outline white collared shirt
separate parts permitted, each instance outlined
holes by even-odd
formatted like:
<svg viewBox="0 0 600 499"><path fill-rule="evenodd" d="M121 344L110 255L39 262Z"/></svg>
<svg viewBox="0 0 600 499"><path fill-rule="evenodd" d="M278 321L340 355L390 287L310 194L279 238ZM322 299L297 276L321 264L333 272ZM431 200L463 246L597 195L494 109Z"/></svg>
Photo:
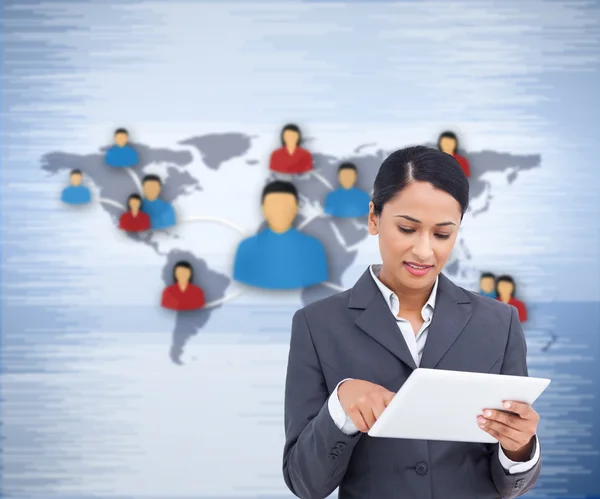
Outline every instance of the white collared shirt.
<svg viewBox="0 0 600 499"><path fill-rule="evenodd" d="M416 335L410 322L398 316L400 309L399 300L395 293L382 283L378 277L382 265L371 265L370 270L371 275L387 303L402 335L411 353L417 367L419 366L427 337L429 326L433 317L437 295L439 277L436 281L429 298L420 312L424 322ZM356 434L358 430L352 421L345 413L338 399L337 392L339 385L350 378L342 380L328 399L328 410L336 426L344 433L348 435ZM535 451L533 458L525 462L514 462L505 455L500 446L498 455L500 462L504 468L511 474L526 472L533 468L539 460L540 452L539 442L536 434Z"/></svg>

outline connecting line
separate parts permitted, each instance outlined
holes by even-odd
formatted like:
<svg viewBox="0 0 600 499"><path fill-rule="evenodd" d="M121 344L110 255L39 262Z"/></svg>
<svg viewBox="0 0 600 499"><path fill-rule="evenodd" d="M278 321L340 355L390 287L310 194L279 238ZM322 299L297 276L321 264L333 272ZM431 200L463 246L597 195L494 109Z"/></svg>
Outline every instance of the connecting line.
<svg viewBox="0 0 600 499"><path fill-rule="evenodd" d="M129 174L137 188L139 193L142 193L142 187L141 182L135 171L134 170L130 168L126 168L127 173Z"/></svg>
<svg viewBox="0 0 600 499"><path fill-rule="evenodd" d="M336 284L329 282L323 282L322 285L323 285L339 292L346 291L346 289Z"/></svg>
<svg viewBox="0 0 600 499"><path fill-rule="evenodd" d="M333 190L333 188L331 184L320 174L314 170L313 169L310 173L322 183L330 190Z"/></svg>
<svg viewBox="0 0 600 499"><path fill-rule="evenodd" d="M301 230L309 224L316 219L327 216L328 215L323 212L322 213L318 213L306 219L296 227L297 230Z"/></svg>
<svg viewBox="0 0 600 499"><path fill-rule="evenodd" d="M109 205L114 206L122 210L122 211L126 211L126 209L124 206L117 202L111 199L101 197L100 199L99 197L99 202Z"/></svg>
<svg viewBox="0 0 600 499"><path fill-rule="evenodd" d="M244 292L240 289L237 290L221 298L206 304L201 308L204 309L217 307L241 295Z"/></svg>
<svg viewBox="0 0 600 499"><path fill-rule="evenodd" d="M179 221L179 223L204 222L212 222L226 226L245 236L249 234L245 231L234 223L228 220L216 217L196 216ZM220 306L229 301L238 297L243 293L243 289L238 289L217 300L208 303L204 305L203 309L208 309ZM98 198L101 203L117 207L124 211L126 211L125 207L113 200L106 198ZM324 282L323 285L337 291L345 291L345 288L330 282ZM324 213L314 215L314 216L304 221L298 228L299 230L313 220L324 215Z"/></svg>
<svg viewBox="0 0 600 499"><path fill-rule="evenodd" d="M216 217L202 216L193 216L179 221L180 223L203 222L211 222L223 225L228 227L234 230L243 236L247 236L249 234L244 230L229 220Z"/></svg>

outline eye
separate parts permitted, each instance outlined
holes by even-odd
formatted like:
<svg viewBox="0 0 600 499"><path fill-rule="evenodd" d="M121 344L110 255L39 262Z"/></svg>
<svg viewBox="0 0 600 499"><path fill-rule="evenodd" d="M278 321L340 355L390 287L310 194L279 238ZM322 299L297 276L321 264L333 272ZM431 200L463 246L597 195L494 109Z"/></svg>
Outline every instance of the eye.
<svg viewBox="0 0 600 499"><path fill-rule="evenodd" d="M449 239L450 235L440 234L435 234L435 236L439 239L445 240Z"/></svg>
<svg viewBox="0 0 600 499"><path fill-rule="evenodd" d="M414 233L415 231L415 229L411 229L405 228L399 226L398 229L402 232L407 234Z"/></svg>

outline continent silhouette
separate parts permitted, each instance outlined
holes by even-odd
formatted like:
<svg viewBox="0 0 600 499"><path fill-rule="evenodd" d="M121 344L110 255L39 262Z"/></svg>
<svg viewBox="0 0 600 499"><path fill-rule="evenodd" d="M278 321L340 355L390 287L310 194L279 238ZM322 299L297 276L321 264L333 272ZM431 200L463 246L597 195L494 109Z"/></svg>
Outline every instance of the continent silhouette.
<svg viewBox="0 0 600 499"><path fill-rule="evenodd" d="M342 285L343 275L354 262L357 254L356 246L367 238L367 218L357 219L332 218L324 214L322 203L328 192L338 186L337 170L340 162L352 162L358 167L358 177L356 187L370 193L380 164L391 152L378 147L373 142L355 146L349 155L341 157L321 152L312 152L314 171L294 179L300 198L300 213L294 225L307 234L318 238L326 248L330 277L329 283L305 288L301 294L302 303L307 304L335 293ZM140 156L140 165L132 169L115 169L104 166L104 148L95 153L85 155L62 152L52 152L43 156L41 169L52 174L79 169L98 189L101 197L125 205L127 197L138 190L138 184L152 163L167 164L166 176L162 176L164 188L161 197L170 204L180 196L203 189L192 168L193 156L190 151L155 148L142 144L133 144ZM541 155L521 155L486 150L477 152L458 151L469 159L471 170L471 200L485 196L483 207L471 211L470 216L477 216L489 210L493 204L493 186L485 174L492 172L505 174L508 183L513 183L521 172L541 166ZM261 161L246 156L252 145L253 136L240 132L201 134L182 140L178 145L196 148L207 168L219 171L225 162L241 157L242 162L230 164L228 169L260 165ZM166 260L163 270L163 280L170 283L172 266L177 260L188 260L193 264L198 283L205 291L207 304L222 299L231 281L230 277L211 270L205 261L189 252L174 249L165 255ZM188 341L206 325L215 306L203 309L176 314L169 354L174 363L181 364L181 356ZM447 274L456 275L460 274L462 261L470 259L470 250L462 239L456 249L463 257L454 259L444 268ZM149 247L160 254L158 244L146 234L129 233L128 237ZM117 223L122 211L115 204L103 203L103 207Z"/></svg>

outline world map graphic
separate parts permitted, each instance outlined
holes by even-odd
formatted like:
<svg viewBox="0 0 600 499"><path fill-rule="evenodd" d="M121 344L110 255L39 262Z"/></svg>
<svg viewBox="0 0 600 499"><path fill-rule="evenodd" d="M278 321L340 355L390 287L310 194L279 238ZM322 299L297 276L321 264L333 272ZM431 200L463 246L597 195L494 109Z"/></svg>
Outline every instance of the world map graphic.
<svg viewBox="0 0 600 499"><path fill-rule="evenodd" d="M386 151L371 143L357 146L343 159L336 155L312 151L314 172L293 180L299 194L301 208L295 223L303 232L319 239L326 249L331 286L318 285L303 289L300 297L304 305L336 293L336 286L341 288L343 275L355 260L358 245L367 238L367 219L344 219L310 215L310 210L302 210L303 206L311 207L313 212L322 213L322 201L331 188L337 186L337 168L342 161L355 163L359 171L357 187L370 193L378 168L391 151ZM93 153L83 155L64 152L51 152L42 156L41 169L51 174L64 173L78 168L97 188L101 199L108 200L101 204L116 225L123 211L123 205L131 193L140 191L140 178L149 173L148 166L159 163L167 165L165 174L161 175L163 186L161 198L170 203L195 191L203 192L203 187L194 173L194 157L190 151L153 147L139 143L131 143L139 155L140 160L133 173L129 168L109 168L104 164L105 147ZM173 249L166 254L162 274L165 285L171 285L173 264L184 259L190 262L203 287L207 302L218 302L218 306L176 313L169 355L174 364L182 364L182 355L187 342L207 324L214 310L223 306L220 302L231 282L231 277L212 269L205 260L188 251ZM513 183L522 171L540 167L542 158L539 154L521 155L486 150L478 152L458 151L468 158L471 167L470 186L470 200L478 200L479 209L470 208L469 216L477 216L489 210L493 199L491 182L484 177L489 172L503 173L509 183ZM224 163L234 159L239 159L235 167L243 168L260 162L247 156L252 147L254 137L245 133L231 132L194 136L181 141L178 145L196 148L206 168L219 172ZM466 242L461 239L458 244L461 249L461 257L450 262L443 271L451 276L460 274L463 260L470 258ZM137 244L148 245L161 256L157 243L146 233L127 233L128 237Z"/></svg>

